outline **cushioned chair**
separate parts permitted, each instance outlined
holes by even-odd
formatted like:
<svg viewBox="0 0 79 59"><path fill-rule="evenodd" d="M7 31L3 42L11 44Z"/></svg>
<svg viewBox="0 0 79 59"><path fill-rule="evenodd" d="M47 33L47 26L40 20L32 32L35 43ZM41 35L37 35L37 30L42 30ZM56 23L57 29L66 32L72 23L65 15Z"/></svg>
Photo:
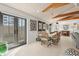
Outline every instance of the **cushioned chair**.
<svg viewBox="0 0 79 59"><path fill-rule="evenodd" d="M46 44L47 46L52 45L52 44L57 45L60 39L60 33L59 32L55 32L49 35L47 32L41 32L40 36L39 36L41 39L41 44Z"/></svg>
<svg viewBox="0 0 79 59"><path fill-rule="evenodd" d="M54 45L57 45L60 39L60 32L55 32L51 34L57 33L54 35L53 34L51 38Z"/></svg>
<svg viewBox="0 0 79 59"><path fill-rule="evenodd" d="M46 45L48 46L49 44L48 37L49 37L47 32L45 31L39 31L38 34L38 38L42 39L39 41L41 41L41 45L45 44Z"/></svg>

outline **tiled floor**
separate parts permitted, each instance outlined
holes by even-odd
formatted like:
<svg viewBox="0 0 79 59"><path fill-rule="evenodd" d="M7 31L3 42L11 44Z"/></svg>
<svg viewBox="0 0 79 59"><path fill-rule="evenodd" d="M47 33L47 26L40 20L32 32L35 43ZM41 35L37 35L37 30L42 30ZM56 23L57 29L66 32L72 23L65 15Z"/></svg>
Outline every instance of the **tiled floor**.
<svg viewBox="0 0 79 59"><path fill-rule="evenodd" d="M50 47L44 46L46 45L41 45L40 42L30 43L32 44L22 46L14 49L10 52L12 53L8 52L10 53L6 54L12 56L10 55L20 56L63 56L66 49L68 48L72 48L76 49L75 46L75 44L73 40L69 37L64 37L62 36L60 41L58 45L58 46L53 45Z"/></svg>

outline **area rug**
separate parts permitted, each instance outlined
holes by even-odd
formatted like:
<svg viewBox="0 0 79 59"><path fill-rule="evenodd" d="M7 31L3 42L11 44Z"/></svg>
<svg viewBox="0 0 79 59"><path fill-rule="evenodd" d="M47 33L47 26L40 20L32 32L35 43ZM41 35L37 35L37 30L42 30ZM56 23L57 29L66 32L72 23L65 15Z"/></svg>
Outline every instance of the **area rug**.
<svg viewBox="0 0 79 59"><path fill-rule="evenodd" d="M74 50L76 49L70 48L68 49L66 49L65 52L65 56L79 56L79 51Z"/></svg>

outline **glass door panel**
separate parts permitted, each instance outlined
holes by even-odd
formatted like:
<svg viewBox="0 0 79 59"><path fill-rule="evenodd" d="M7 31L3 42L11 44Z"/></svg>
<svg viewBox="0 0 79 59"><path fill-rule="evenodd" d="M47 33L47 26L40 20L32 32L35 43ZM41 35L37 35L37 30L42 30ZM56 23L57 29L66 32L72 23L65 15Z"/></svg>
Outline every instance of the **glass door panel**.
<svg viewBox="0 0 79 59"><path fill-rule="evenodd" d="M14 17L9 17L8 26L9 26L8 30L9 28L9 38L10 36L9 40L10 39L12 43L16 43L15 39L16 40L15 38L14 40Z"/></svg>
<svg viewBox="0 0 79 59"><path fill-rule="evenodd" d="M9 43L7 44L11 44L16 42L14 38L14 17L5 15L3 15L3 41L5 41Z"/></svg>
<svg viewBox="0 0 79 59"><path fill-rule="evenodd" d="M20 44L24 44L26 40L25 39L25 31L26 33L25 28L25 19L19 18L18 21L18 41Z"/></svg>

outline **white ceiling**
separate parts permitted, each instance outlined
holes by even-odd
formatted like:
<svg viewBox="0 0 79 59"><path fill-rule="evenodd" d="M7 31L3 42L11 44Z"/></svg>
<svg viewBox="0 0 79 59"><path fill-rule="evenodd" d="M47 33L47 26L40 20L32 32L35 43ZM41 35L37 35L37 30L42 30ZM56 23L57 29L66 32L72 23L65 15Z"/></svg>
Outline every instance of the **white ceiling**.
<svg viewBox="0 0 79 59"><path fill-rule="evenodd" d="M62 13L70 12L75 10L79 10L79 8L74 6L74 4L70 4L65 6L65 8L62 7L54 10L50 10L47 12L44 13L41 11L47 7L49 3L4 3L9 6L17 9L23 11L32 15L36 17L41 18L44 20L45 20L49 21L50 19L50 22L55 20L57 19L52 19L52 17Z"/></svg>
<svg viewBox="0 0 79 59"><path fill-rule="evenodd" d="M39 18L48 19L49 17L50 16L46 16L48 15L41 12L46 6L47 8L48 3L4 3L9 6L17 9L23 11L32 15Z"/></svg>

